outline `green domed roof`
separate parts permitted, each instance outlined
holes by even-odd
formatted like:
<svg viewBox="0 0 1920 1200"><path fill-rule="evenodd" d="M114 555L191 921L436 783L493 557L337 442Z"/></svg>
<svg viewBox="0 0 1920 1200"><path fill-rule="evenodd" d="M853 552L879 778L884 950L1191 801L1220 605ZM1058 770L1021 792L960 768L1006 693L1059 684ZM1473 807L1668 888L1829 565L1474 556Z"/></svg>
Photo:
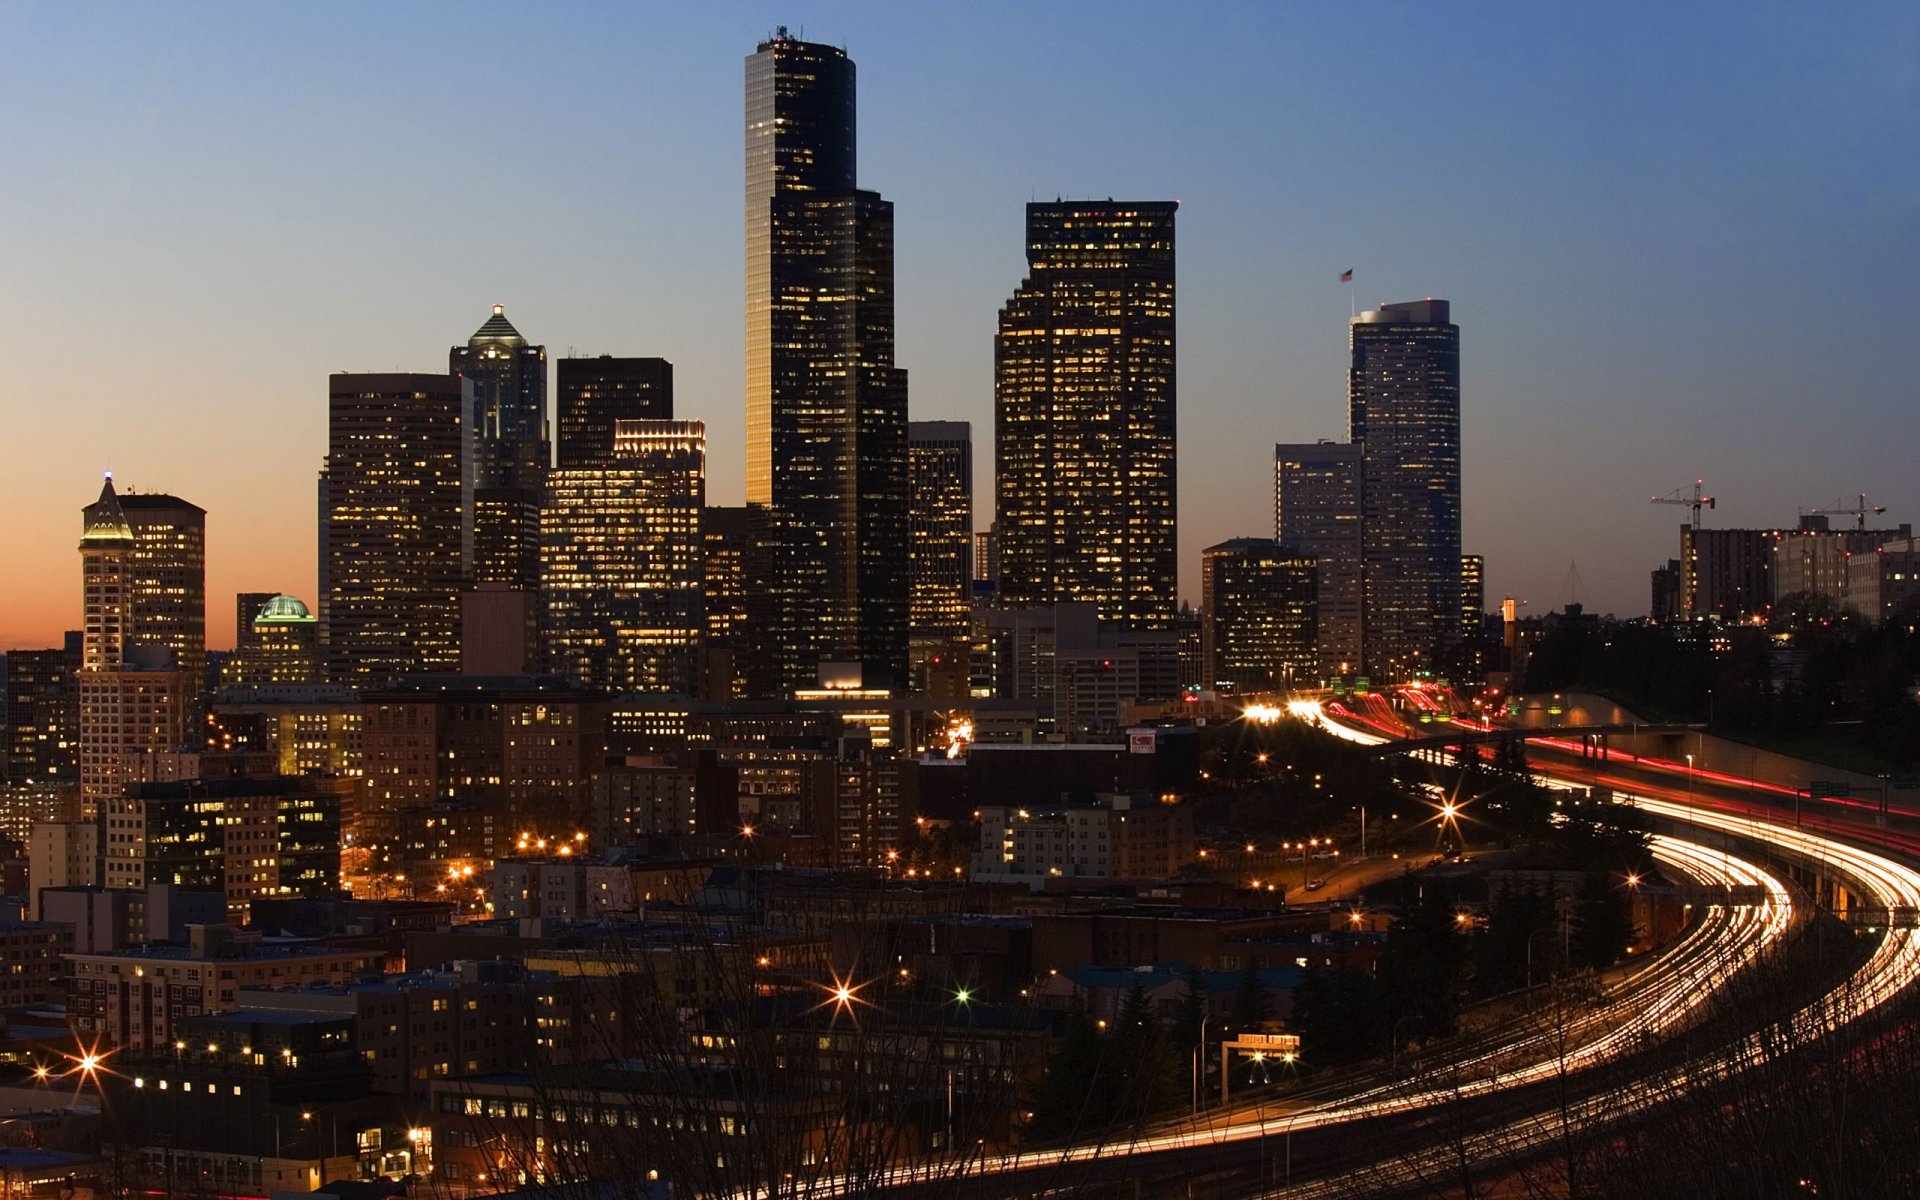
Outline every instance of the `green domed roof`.
<svg viewBox="0 0 1920 1200"><path fill-rule="evenodd" d="M268 623L290 624L295 623L314 623L316 619L305 604L299 598L286 594L279 594L270 599L262 608L255 618L255 624Z"/></svg>

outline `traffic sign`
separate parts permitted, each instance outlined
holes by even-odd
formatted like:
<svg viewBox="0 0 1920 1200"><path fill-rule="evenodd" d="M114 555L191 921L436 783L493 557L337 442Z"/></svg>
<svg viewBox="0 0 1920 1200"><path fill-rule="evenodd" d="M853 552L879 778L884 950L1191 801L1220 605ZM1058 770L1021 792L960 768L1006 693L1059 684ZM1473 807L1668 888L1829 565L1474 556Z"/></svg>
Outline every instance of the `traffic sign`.
<svg viewBox="0 0 1920 1200"><path fill-rule="evenodd" d="M1809 782L1809 793L1814 798L1845 798L1850 796L1851 790L1849 783L1839 781L1815 780Z"/></svg>

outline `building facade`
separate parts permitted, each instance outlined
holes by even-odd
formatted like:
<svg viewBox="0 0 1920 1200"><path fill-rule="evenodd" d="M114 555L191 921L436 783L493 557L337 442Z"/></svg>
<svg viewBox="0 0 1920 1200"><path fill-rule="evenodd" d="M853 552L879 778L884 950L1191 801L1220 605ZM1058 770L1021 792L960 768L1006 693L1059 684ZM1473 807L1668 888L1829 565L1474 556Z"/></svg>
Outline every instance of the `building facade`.
<svg viewBox="0 0 1920 1200"><path fill-rule="evenodd" d="M472 383L449 375L405 374L337 374L330 377L329 452L324 476L322 633L330 678L361 686L381 684L412 673L453 671L459 668L459 605L472 555L472 429L464 412L472 405Z"/></svg>
<svg viewBox="0 0 1920 1200"><path fill-rule="evenodd" d="M202 692L203 678L179 668L176 650L167 641L146 635L170 632L180 636L184 621L142 624L138 602L145 595L151 612L154 591L164 574L143 551L109 476L97 501L83 510L82 561L84 622L80 669L77 675L79 746L79 816L90 819L123 793L128 783L139 778L143 757L180 750L188 740L191 714Z"/></svg>
<svg viewBox="0 0 1920 1200"><path fill-rule="evenodd" d="M774 562L766 584L778 687L785 694L815 685L822 662L859 662L869 683L885 686L906 678L908 546L907 519L906 373L894 365L892 204L855 184L855 67L842 49L793 39L783 28L746 61L746 286L747 500L768 510Z"/></svg>
<svg viewBox="0 0 1920 1200"><path fill-rule="evenodd" d="M995 345L996 524L999 559L998 602L1009 608L1085 600L1096 605L1102 618L1137 628L1165 628L1177 609L1175 408L1176 388L1174 202L1102 202L1029 203L1027 210L1028 275L999 314Z"/></svg>
<svg viewBox="0 0 1920 1200"><path fill-rule="evenodd" d="M1317 566L1318 585L1317 606L1318 669L1323 677L1346 675L1362 670L1364 622L1364 552L1361 504L1361 451L1354 443L1321 442L1275 446L1275 539L1290 551L1313 557Z"/></svg>
<svg viewBox="0 0 1920 1200"><path fill-rule="evenodd" d="M542 626L547 669L593 687L616 692L694 692L702 627L702 514L705 490L705 429L703 421L619 421L607 466L559 469L550 476L548 506L542 518Z"/></svg>
<svg viewBox="0 0 1920 1200"><path fill-rule="evenodd" d="M563 470L607 464L612 458L615 423L622 420L671 420L673 416L673 365L667 359L648 357L567 357L556 360L558 428L555 464Z"/></svg>
<svg viewBox="0 0 1920 1200"><path fill-rule="evenodd" d="M1211 688L1225 686L1237 691L1271 691L1315 682L1318 663L1316 628L1317 571L1315 561L1268 539L1241 538L1221 543L1202 551L1202 685Z"/></svg>
<svg viewBox="0 0 1920 1200"><path fill-rule="evenodd" d="M1363 662L1373 675L1400 679L1434 664L1438 653L1458 642L1462 610L1461 561L1460 390L1459 328L1451 322L1448 301L1430 299L1382 306L1356 316L1350 326L1350 440L1360 447L1364 581Z"/></svg>
<svg viewBox="0 0 1920 1200"><path fill-rule="evenodd" d="M917 646L943 645L966 634L971 605L972 511L972 452L969 422L910 422L908 429L911 489L910 510L910 637Z"/></svg>

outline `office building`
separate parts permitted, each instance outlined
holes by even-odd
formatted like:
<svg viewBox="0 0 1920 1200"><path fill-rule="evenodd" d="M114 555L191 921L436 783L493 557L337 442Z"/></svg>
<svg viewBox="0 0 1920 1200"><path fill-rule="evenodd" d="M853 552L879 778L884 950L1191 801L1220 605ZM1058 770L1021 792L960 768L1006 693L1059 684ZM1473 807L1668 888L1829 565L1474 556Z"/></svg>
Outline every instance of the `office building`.
<svg viewBox="0 0 1920 1200"><path fill-rule="evenodd" d="M450 348L448 374L472 384L463 421L471 436L469 473L472 479L471 558L463 565L469 586L500 585L532 593L538 586L539 516L550 457L547 412L547 363L545 347L529 344L495 304L490 315L465 344Z"/></svg>
<svg viewBox="0 0 1920 1200"><path fill-rule="evenodd" d="M274 685L316 683L320 680L318 622L304 602L291 595L243 593L237 603L245 622L239 625L235 648L222 671L222 688L262 688Z"/></svg>
<svg viewBox="0 0 1920 1200"><path fill-rule="evenodd" d="M703 607L705 633L701 648L700 696L711 701L771 696L777 691L764 631L770 626L767 589L760 583L767 573L770 548L766 509L755 504L733 507L706 507L701 514Z"/></svg>
<svg viewBox="0 0 1920 1200"><path fill-rule="evenodd" d="M673 416L673 365L667 359L602 355L597 357L567 357L556 360L557 422L556 466L565 469L605 465L612 456L615 422L622 420L671 420Z"/></svg>
<svg viewBox="0 0 1920 1200"><path fill-rule="evenodd" d="M783 28L746 61L746 288L747 502L767 508L772 544L768 641L783 694L815 685L822 662L858 662L869 684L887 686L906 679L908 545L907 518L906 373L894 365L892 204L855 184L855 66L841 49L792 39Z"/></svg>
<svg viewBox="0 0 1920 1200"><path fill-rule="evenodd" d="M972 857L972 879L980 883L1021 883L1038 892L1051 879L1113 880L1120 879L1149 881L1175 878L1183 867L1196 860L1197 850L1192 809L1179 805L1137 805L1124 795L1101 796L1092 804L1049 809L983 805L980 810L980 848Z"/></svg>
<svg viewBox="0 0 1920 1200"><path fill-rule="evenodd" d="M77 952L67 957L71 967L68 1004L69 1021L84 1043L131 1054L172 1049L178 1035L175 1023L197 1015L233 1011L242 989L295 987L315 983L345 983L379 971L384 956L376 951L307 944L276 946L236 941L226 926L195 926L189 945L153 945L110 952Z"/></svg>
<svg viewBox="0 0 1920 1200"><path fill-rule="evenodd" d="M206 663L205 510L178 497L157 493L132 493L119 497L120 507L135 542L128 563L130 617L129 646L158 645L170 652L177 669L194 677L196 702Z"/></svg>
<svg viewBox="0 0 1920 1200"><path fill-rule="evenodd" d="M1850 565L1855 558L1873 554L1886 544L1911 540L1912 534L1909 524L1893 529L1871 530L1862 528L1831 530L1824 515L1802 515L1799 529L1776 537L1772 549L1771 577L1772 599L1776 604L1783 598L1800 594L1821 598L1839 608L1849 607Z"/></svg>
<svg viewBox="0 0 1920 1200"><path fill-rule="evenodd" d="M1359 314L1350 324L1350 440L1360 447L1363 530L1363 662L1373 675L1397 679L1433 665L1440 652L1458 641L1462 611L1459 334L1446 300L1429 300L1385 305Z"/></svg>
<svg viewBox="0 0 1920 1200"><path fill-rule="evenodd" d="M78 631L69 631L61 648L36 650L16 649L5 654L6 752L8 785L72 789L77 786L78 710L77 674L82 660L82 634Z"/></svg>
<svg viewBox="0 0 1920 1200"><path fill-rule="evenodd" d="M1177 608L1176 536L1174 244L1175 202L1104 202L1029 203L1026 220L1028 275L1000 313L995 342L996 525L999 553L998 603L1013 608L1069 602L1092 602L1102 618L1136 628L1166 628Z"/></svg>
<svg viewBox="0 0 1920 1200"><path fill-rule="evenodd" d="M1461 633L1462 639L1471 640L1479 638L1485 619L1485 604L1484 557L1480 555L1463 555L1461 562L1462 594Z"/></svg>
<svg viewBox="0 0 1920 1200"><path fill-rule="evenodd" d="M971 605L972 511L972 455L969 423L968 422L910 422L908 429L910 472L910 589L909 624L914 644L933 647L966 636Z"/></svg>
<svg viewBox="0 0 1920 1200"><path fill-rule="evenodd" d="M424 681L363 694L361 748L365 779L352 830L354 844L367 850L374 872L396 871L419 878L443 874L449 864L470 864L509 852L520 834L562 838L585 827L589 769L605 755L605 698L550 677Z"/></svg>
<svg viewBox="0 0 1920 1200"><path fill-rule="evenodd" d="M326 598L322 633L330 678L347 684L375 685L414 673L455 671L459 661L459 602L472 552L471 427L462 414L472 403L473 383L452 376L420 374L337 374L330 377L329 451L325 475L324 529Z"/></svg>
<svg viewBox="0 0 1920 1200"><path fill-rule="evenodd" d="M187 644L194 631L177 596L165 595L168 581L181 582L175 509L148 510L141 536L126 516L109 475L96 502L83 509L82 561L84 622L78 683L80 817L89 818L122 794L127 783L139 777L141 757L180 750L188 740L191 714L202 692L203 676L179 668L176 645ZM157 618L143 622L141 613L160 613Z"/></svg>
<svg viewBox="0 0 1920 1200"><path fill-rule="evenodd" d="M1292 551L1271 539L1235 538L1202 551L1202 687L1244 691L1270 691L1315 683L1318 658L1316 631L1316 567L1313 558Z"/></svg>
<svg viewBox="0 0 1920 1200"><path fill-rule="evenodd" d="M620 421L616 422L615 442L606 466L559 469L549 476L549 504L542 517L542 626L548 670L597 688L618 692L694 692L702 631L702 511L705 488L705 426L699 421Z"/></svg>
<svg viewBox="0 0 1920 1200"><path fill-rule="evenodd" d="M1855 555L1848 562L1849 582L1844 606L1875 623L1901 621L1911 624L1920 613L1920 542L1909 538L1889 542L1870 552Z"/></svg>
<svg viewBox="0 0 1920 1200"><path fill-rule="evenodd" d="M1361 496L1361 450L1356 444L1325 441L1275 446L1275 539L1291 551L1314 558L1318 576L1317 622L1319 653L1318 670L1323 678L1353 674L1363 670L1364 601Z"/></svg>
<svg viewBox="0 0 1920 1200"><path fill-rule="evenodd" d="M339 793L301 777L274 777L136 783L104 809L99 840L106 888L140 889L159 883L194 891L220 892L226 896L226 919L237 925L248 922L252 903L261 898L330 895L339 889L341 836Z"/></svg>

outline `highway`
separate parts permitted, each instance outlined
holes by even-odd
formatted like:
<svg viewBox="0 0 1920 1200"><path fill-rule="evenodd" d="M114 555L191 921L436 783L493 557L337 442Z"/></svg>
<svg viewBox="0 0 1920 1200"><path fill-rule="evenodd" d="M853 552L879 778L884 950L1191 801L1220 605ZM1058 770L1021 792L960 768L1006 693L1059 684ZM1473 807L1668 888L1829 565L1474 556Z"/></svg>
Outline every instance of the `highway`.
<svg viewBox="0 0 1920 1200"><path fill-rule="evenodd" d="M1767 864L1732 843L1762 845L1768 858L1802 859L1846 880L1849 889L1885 910L1920 911L1920 873L1883 852L1856 844L1861 834L1889 832L1778 812L1717 794L1717 787L1741 783L1692 779L1685 795L1634 771L1579 759L1534 768L1570 787L1597 782L1680 831L1654 836L1650 849L1670 873L1702 885L1754 889L1767 898L1757 905L1705 905L1679 938L1631 971L1594 1005L1447 1045L1445 1060L1412 1061L1404 1079L1376 1069L1296 1092L1160 1125L1127 1140L986 1156L958 1169L954 1163L904 1165L884 1180L826 1180L808 1191L813 1195L869 1194L875 1190L974 1197L1029 1196L1119 1180L1148 1183L1157 1195L1197 1176L1242 1181L1257 1162L1258 1178L1292 1177L1293 1136L1339 1131L1414 1130L1413 1136L1434 1136L1424 1114L1478 1102L1483 1112L1501 1114L1491 1127L1473 1135L1483 1147L1510 1154L1557 1137L1561 1121L1621 1120L1693 1083L1731 1075L1760 1060L1774 1031L1755 1029L1734 1037L1708 1059L1650 1068L1628 1092L1542 1099L1542 1087L1600 1066L1620 1064L1705 1016L1704 1008L1731 976L1756 963L1795 926L1795 891ZM1786 1032L1801 1038L1861 1017L1920 979L1920 945L1912 930L1880 926L1872 950L1848 978L1791 1016ZM1459 1140L1397 1151L1361 1131L1358 1144L1380 1150L1373 1170L1383 1186L1431 1177L1437 1162L1424 1156L1462 1154ZM1380 713L1360 716L1294 704L1293 715L1314 719L1330 732L1368 745L1396 739ZM1351 1180L1328 1179L1264 1194L1292 1196L1350 1195ZM1228 1195L1261 1193L1259 1185L1227 1182Z"/></svg>
<svg viewBox="0 0 1920 1200"><path fill-rule="evenodd" d="M1116 1170L1134 1174L1158 1159L1177 1171L1203 1171L1271 1156L1265 1140L1414 1112L1444 1102L1458 1104L1582 1070L1651 1044L1688 1021L1730 975L1756 960L1789 929L1795 914L1788 886L1762 867L1724 851L1677 838L1659 837L1652 853L1674 873L1703 885L1760 887L1769 899L1755 906L1709 906L1676 941L1629 972L1594 1007L1527 1020L1517 1028L1449 1044L1443 1083L1431 1064L1414 1060L1405 1079L1377 1070L1312 1089L1162 1125L1128 1140L987 1157L971 1164L960 1181L951 1163L904 1166L883 1185L890 1190L988 1197L1034 1195ZM815 1195L867 1193L872 1184L832 1181Z"/></svg>

